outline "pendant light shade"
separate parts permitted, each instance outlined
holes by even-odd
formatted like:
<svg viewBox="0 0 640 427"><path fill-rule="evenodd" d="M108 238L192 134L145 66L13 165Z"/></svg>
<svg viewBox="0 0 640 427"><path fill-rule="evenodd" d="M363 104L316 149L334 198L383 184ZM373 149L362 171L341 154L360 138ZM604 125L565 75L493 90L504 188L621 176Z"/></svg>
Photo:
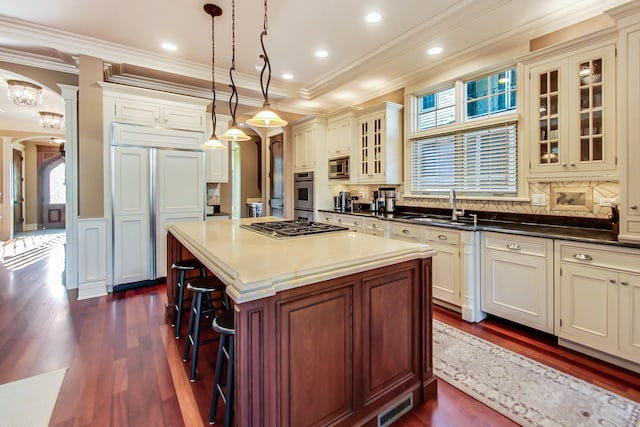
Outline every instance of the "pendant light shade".
<svg viewBox="0 0 640 427"><path fill-rule="evenodd" d="M216 94L215 89L215 17L222 14L221 8L212 4L205 4L204 8L205 12L211 16L212 20L211 32L212 34L211 38L212 42L212 80L211 84L212 98L211 117L212 115L212 133L206 142L201 145L202 148L210 149L213 148L226 148L226 146L218 140L216 133L217 121L215 113Z"/></svg>
<svg viewBox="0 0 640 427"><path fill-rule="evenodd" d="M271 111L268 96L268 90L271 78L271 68L270 61L265 48L264 39L267 35L268 22L267 11L267 0L264 0L264 23L263 30L261 34L260 41L263 53L259 57L265 61L260 75L260 81L262 93L264 98L264 102L262 110L256 114L252 119L246 120L248 124L259 127L281 127L286 126L288 122L279 117L272 109ZM266 83L265 80L265 71L267 72L266 79Z"/></svg>
<svg viewBox="0 0 640 427"><path fill-rule="evenodd" d="M236 113L238 101L238 95L233 78L233 72L235 69L235 0L232 0L232 65L229 72L231 93L229 100L229 104L232 121L230 128L225 131L220 137L220 139L235 141L247 141L252 139L244 133L238 126L236 120Z"/></svg>

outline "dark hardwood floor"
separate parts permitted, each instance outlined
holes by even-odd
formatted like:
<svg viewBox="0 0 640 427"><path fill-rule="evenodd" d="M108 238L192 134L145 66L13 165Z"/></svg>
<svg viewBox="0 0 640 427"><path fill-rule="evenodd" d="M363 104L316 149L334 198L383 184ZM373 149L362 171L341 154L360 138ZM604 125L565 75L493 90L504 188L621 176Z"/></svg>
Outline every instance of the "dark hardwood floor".
<svg viewBox="0 0 640 427"><path fill-rule="evenodd" d="M64 257L62 245L41 259L21 268L0 263L0 384L62 368L69 367L51 421L51 426L188 426L207 425L215 359L216 343L202 348L197 382L188 382L188 364L182 362L183 339L175 341L171 327L164 323L165 290L163 285L128 291L90 300L77 301L77 292L65 290L61 281ZM490 319L479 324L469 324L460 320L458 314L436 307L435 318L636 401L640 401L640 375L635 374L558 347L552 337L523 329L496 319ZM439 380L438 398L416 408L395 423L399 426L508 426L514 423L447 384Z"/></svg>

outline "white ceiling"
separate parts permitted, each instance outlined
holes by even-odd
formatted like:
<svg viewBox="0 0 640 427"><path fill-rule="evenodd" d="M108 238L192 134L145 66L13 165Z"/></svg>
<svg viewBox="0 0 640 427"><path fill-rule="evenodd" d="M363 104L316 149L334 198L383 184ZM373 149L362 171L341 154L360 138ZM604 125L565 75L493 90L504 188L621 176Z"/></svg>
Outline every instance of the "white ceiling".
<svg viewBox="0 0 640 427"><path fill-rule="evenodd" d="M528 40L597 15L628 0L375 0L271 0L268 5L269 29L266 44L273 71L270 93L273 107L286 111L303 113L332 111L348 105L354 105L420 80L432 70L448 61L507 42L526 47ZM211 81L211 18L202 9L207 0L111 0L107 3L95 0L0 0L0 60L68 71L76 68L72 57L82 54L103 58L106 63L124 63ZM259 35L262 29L264 4L262 0L238 0L236 6L236 85L247 94L258 93L258 97L242 96L241 103L252 106L261 105L259 79L260 54ZM227 84L231 53L231 0L212 1L223 9L223 15L216 19L216 80ZM368 24L364 18L369 11L381 12L382 22ZM442 46L444 52L437 56L426 55L425 50L436 45ZM179 46L177 52L166 52L160 46L165 41ZM314 50L327 49L329 56L323 59L314 57ZM286 81L280 77L284 73L294 74L294 80Z"/></svg>

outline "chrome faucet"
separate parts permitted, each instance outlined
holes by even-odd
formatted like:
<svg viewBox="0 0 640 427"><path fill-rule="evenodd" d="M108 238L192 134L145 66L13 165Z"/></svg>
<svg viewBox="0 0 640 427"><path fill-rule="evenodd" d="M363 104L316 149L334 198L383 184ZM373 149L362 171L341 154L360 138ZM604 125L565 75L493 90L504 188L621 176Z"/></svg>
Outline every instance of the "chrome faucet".
<svg viewBox="0 0 640 427"><path fill-rule="evenodd" d="M451 220L453 221L457 221L458 217L464 215L464 208L461 207L461 210L458 210L456 204L456 191L455 189L451 189L449 193L449 202L452 208L452 213Z"/></svg>

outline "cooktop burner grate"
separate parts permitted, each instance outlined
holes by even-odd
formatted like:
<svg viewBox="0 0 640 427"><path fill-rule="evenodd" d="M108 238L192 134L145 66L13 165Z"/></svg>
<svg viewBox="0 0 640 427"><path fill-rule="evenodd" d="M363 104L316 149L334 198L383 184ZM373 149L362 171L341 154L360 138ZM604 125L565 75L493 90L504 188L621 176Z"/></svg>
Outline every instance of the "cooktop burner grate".
<svg viewBox="0 0 640 427"><path fill-rule="evenodd" d="M331 232L348 230L347 227L310 221L301 219L293 220L266 222L258 222L241 225L242 228L248 229L278 238L296 237Z"/></svg>

